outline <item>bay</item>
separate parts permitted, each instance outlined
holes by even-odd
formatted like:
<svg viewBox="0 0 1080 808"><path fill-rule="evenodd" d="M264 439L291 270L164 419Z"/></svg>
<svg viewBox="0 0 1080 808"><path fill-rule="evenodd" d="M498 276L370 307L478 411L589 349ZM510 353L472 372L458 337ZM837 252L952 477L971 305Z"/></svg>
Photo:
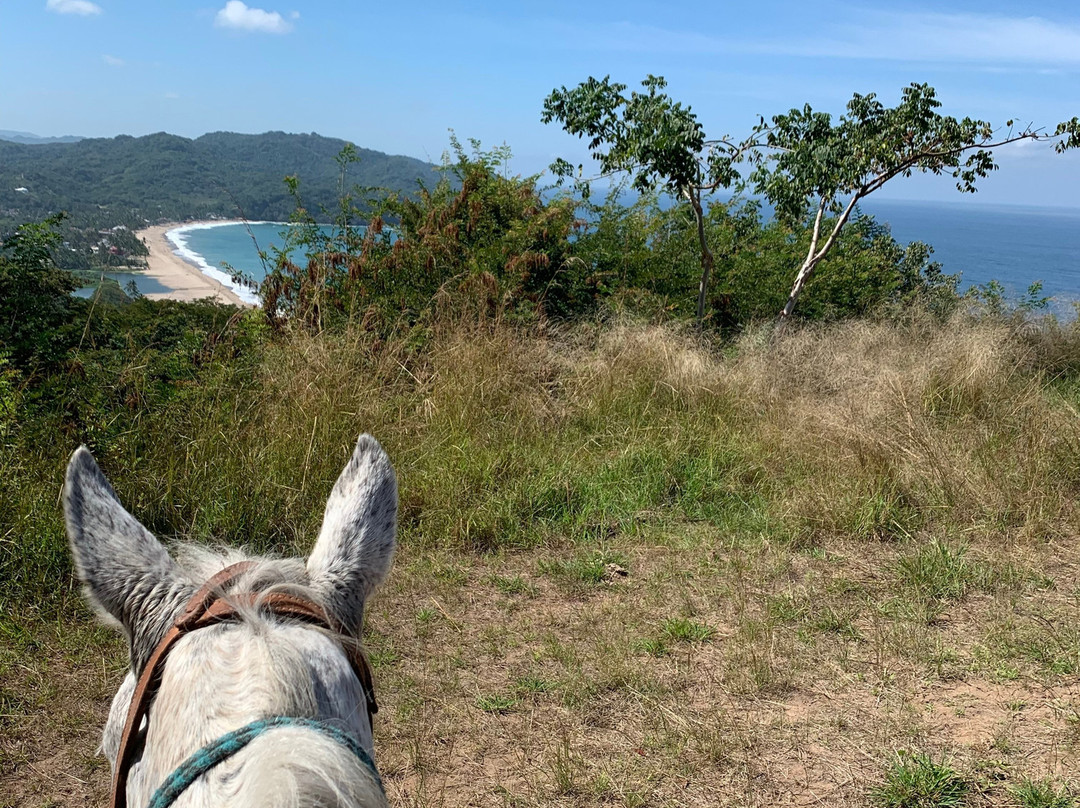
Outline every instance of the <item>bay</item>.
<svg viewBox="0 0 1080 808"><path fill-rule="evenodd" d="M117 281L121 288L126 289L129 283L134 282L140 294L156 294L168 292L169 288L156 279L141 272L104 272L105 277ZM89 299L93 294L97 287L96 283L92 285L82 287L73 292L73 296Z"/></svg>

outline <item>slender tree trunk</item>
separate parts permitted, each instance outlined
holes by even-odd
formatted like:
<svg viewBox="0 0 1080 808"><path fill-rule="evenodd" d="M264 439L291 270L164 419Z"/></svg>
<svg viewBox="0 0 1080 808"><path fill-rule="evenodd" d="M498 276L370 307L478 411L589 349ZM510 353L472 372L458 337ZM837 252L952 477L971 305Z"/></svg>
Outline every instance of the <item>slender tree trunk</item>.
<svg viewBox="0 0 1080 808"><path fill-rule="evenodd" d="M818 249L823 217L828 202L823 198L819 204L814 223L810 247L797 275L786 303L779 315L777 324L781 329L786 324L810 276L818 263L826 257L842 228L849 218L856 204L863 194L860 189L852 198L839 217L824 245Z"/></svg>
<svg viewBox="0 0 1080 808"><path fill-rule="evenodd" d="M818 262L809 256L802 265L798 273L785 305L779 315L780 322L784 322L789 318L802 291L807 280Z"/></svg>
<svg viewBox="0 0 1080 808"><path fill-rule="evenodd" d="M694 212L700 249L700 261L702 269L697 306L697 319L698 327L701 328L703 323L708 286L715 267L714 257L708 246L705 231L703 210L700 198L694 193L688 190L684 192Z"/></svg>

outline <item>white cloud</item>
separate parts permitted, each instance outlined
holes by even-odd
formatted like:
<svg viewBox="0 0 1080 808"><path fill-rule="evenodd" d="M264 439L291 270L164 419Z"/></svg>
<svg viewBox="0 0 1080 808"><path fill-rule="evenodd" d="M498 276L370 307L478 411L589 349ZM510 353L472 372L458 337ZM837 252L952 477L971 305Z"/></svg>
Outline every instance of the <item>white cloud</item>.
<svg viewBox="0 0 1080 808"><path fill-rule="evenodd" d="M166 92L163 97L168 100L175 100L180 98L179 94L175 92Z"/></svg>
<svg viewBox="0 0 1080 808"><path fill-rule="evenodd" d="M102 8L89 0L47 0L46 6L47 10L62 14L72 14L84 16L96 15L102 13Z"/></svg>
<svg viewBox="0 0 1080 808"><path fill-rule="evenodd" d="M913 62L962 63L1035 68L1072 67L1080 64L1080 23L1055 21L1035 16L1007 16L996 14L918 12L855 12L847 23L821 26L805 35L731 38L698 31L666 28L622 22L591 30L587 38L567 26L555 26L560 43L580 48L651 53L738 54L848 59L878 59Z"/></svg>
<svg viewBox="0 0 1080 808"><path fill-rule="evenodd" d="M816 41L760 43L763 50L796 55L865 59L869 58L892 59L901 61L978 62L1002 64L1075 64L1080 62L1080 26L1036 17L1011 17L989 14L905 13L881 12L868 15L863 21L835 30L832 36Z"/></svg>
<svg viewBox="0 0 1080 808"><path fill-rule="evenodd" d="M105 64L114 67L123 67L127 63L123 59L107 54L103 54L102 59Z"/></svg>
<svg viewBox="0 0 1080 808"><path fill-rule="evenodd" d="M223 28L229 28L247 31L281 34L290 32L293 26L288 22L276 11L272 12L257 8L249 7L241 0L228 0L224 7L216 13L215 26Z"/></svg>

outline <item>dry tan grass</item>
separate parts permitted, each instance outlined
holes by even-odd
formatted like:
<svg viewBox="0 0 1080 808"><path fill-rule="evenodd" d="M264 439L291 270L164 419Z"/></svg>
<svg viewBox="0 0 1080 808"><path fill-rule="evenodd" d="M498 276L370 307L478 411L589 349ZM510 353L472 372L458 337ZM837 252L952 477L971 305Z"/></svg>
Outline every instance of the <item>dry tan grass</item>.
<svg viewBox="0 0 1080 808"><path fill-rule="evenodd" d="M1057 589L977 595L946 607L931 623L903 609L904 592L889 575L893 548L841 543L827 559L770 545L719 547L708 531L681 531L626 543L630 576L575 595L540 572L542 561L532 554L470 562L464 578L446 582L432 576L428 562L407 563L371 618L377 644L391 643L395 659L379 672L390 706L379 739L389 784L400 805L749 805L864 804L894 750L906 748L945 754L986 792L975 803L1001 804L1007 784L1025 776L1076 780L1080 684L1074 674L1057 675L1022 650L995 646L1001 621L1014 621L1009 639L1031 630L1055 636L1079 617L1074 599ZM656 657L642 641L660 638L664 619L687 614L716 632L704 643L671 643ZM494 576L526 580L528 592L509 595L490 583ZM1072 592L1080 582L1075 565L1057 578L1058 589ZM1076 544L1046 552L1037 564L1052 566L1055 553L1076 551ZM1076 655L1075 641L1060 637L1065 655ZM775 607L790 600L800 606L789 612Z"/></svg>

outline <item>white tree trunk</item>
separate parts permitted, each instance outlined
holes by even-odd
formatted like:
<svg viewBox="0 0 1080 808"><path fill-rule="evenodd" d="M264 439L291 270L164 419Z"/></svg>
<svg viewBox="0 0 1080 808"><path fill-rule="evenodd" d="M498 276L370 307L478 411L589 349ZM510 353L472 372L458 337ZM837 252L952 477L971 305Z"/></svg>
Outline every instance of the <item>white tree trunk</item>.
<svg viewBox="0 0 1080 808"><path fill-rule="evenodd" d="M781 325L788 320L805 285L816 266L828 254L842 228L849 218L858 200L864 195L862 188L852 198L841 214L824 245L818 249L822 219L828 202L825 198L820 201L815 218L810 246L806 258L801 266L784 307L778 316L778 321Z"/></svg>

